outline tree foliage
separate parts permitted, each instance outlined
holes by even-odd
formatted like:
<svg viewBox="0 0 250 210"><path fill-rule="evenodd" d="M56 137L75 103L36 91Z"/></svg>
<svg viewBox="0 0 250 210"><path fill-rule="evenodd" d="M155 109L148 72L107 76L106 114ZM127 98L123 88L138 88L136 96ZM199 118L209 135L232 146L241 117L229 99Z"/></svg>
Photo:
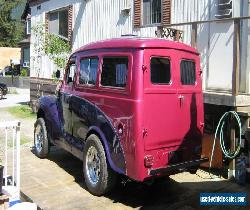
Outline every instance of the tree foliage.
<svg viewBox="0 0 250 210"><path fill-rule="evenodd" d="M45 52L54 63L60 70L64 69L67 63L68 58L71 51L71 48L68 42L57 36L53 34L48 33L46 34L45 35L45 44L44 46Z"/></svg>
<svg viewBox="0 0 250 210"><path fill-rule="evenodd" d="M16 47L18 42L23 38L24 34L24 24L20 21L22 20L15 20L13 17L13 12L15 8L16 8L21 5L20 4L24 3L24 0L0 0L0 47Z"/></svg>
<svg viewBox="0 0 250 210"><path fill-rule="evenodd" d="M64 70L65 67L67 63L69 55L71 52L71 47L68 41L65 40L54 34L48 33L45 32L45 25L43 24L38 24L34 27L32 27L32 33L34 38L33 45L33 54L32 58L35 64L36 63L37 64L42 61L40 59L43 55L47 55L56 66L58 68L54 70Z"/></svg>

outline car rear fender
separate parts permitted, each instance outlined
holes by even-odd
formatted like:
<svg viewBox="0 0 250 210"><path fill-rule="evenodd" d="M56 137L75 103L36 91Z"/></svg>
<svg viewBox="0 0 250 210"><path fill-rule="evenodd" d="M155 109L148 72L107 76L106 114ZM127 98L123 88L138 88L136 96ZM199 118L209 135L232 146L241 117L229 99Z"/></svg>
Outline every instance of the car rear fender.
<svg viewBox="0 0 250 210"><path fill-rule="evenodd" d="M90 126L86 138L92 134L93 134L97 135L100 139L103 145L105 151L106 157L110 167L116 172L120 174L126 174L126 171L124 167L119 167L119 165L125 165L124 160L125 159L119 160L123 162L122 163L118 163L116 159L112 158L112 154L110 153L113 153L112 148L111 144L110 146L108 141L105 135L99 127L95 126Z"/></svg>

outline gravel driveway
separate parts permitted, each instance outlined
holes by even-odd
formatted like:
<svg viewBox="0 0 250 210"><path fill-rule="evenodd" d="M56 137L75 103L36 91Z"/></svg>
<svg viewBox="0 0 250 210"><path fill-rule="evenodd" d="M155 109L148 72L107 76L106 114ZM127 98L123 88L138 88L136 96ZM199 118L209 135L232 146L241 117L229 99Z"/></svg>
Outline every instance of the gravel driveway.
<svg viewBox="0 0 250 210"><path fill-rule="evenodd" d="M0 101L0 108L9 107L19 105L23 103L26 103L30 101L30 90L28 89L24 89L16 88L17 94L8 94L1 100ZM0 121L2 117L0 115Z"/></svg>

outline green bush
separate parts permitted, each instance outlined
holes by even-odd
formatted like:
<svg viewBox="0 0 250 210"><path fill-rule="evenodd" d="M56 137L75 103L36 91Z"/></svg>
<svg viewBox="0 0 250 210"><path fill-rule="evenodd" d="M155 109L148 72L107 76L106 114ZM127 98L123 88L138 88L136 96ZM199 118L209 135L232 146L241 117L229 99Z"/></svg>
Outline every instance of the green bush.
<svg viewBox="0 0 250 210"><path fill-rule="evenodd" d="M21 76L26 77L28 76L28 73L26 68L22 68L21 71Z"/></svg>

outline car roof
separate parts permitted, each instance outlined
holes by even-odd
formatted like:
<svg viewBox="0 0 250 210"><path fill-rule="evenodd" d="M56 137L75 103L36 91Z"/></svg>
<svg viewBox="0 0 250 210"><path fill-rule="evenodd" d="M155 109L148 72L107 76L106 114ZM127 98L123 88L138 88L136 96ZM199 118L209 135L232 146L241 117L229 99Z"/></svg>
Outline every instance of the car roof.
<svg viewBox="0 0 250 210"><path fill-rule="evenodd" d="M83 46L75 51L76 52L91 50L103 49L118 48L143 48L141 49L150 48L161 48L174 49L191 52L192 53L199 54L197 50L194 48L188 45L175 41L170 41L165 39L157 38L151 38L133 37L129 38L128 37L124 38L117 38L100 41L91 43Z"/></svg>

